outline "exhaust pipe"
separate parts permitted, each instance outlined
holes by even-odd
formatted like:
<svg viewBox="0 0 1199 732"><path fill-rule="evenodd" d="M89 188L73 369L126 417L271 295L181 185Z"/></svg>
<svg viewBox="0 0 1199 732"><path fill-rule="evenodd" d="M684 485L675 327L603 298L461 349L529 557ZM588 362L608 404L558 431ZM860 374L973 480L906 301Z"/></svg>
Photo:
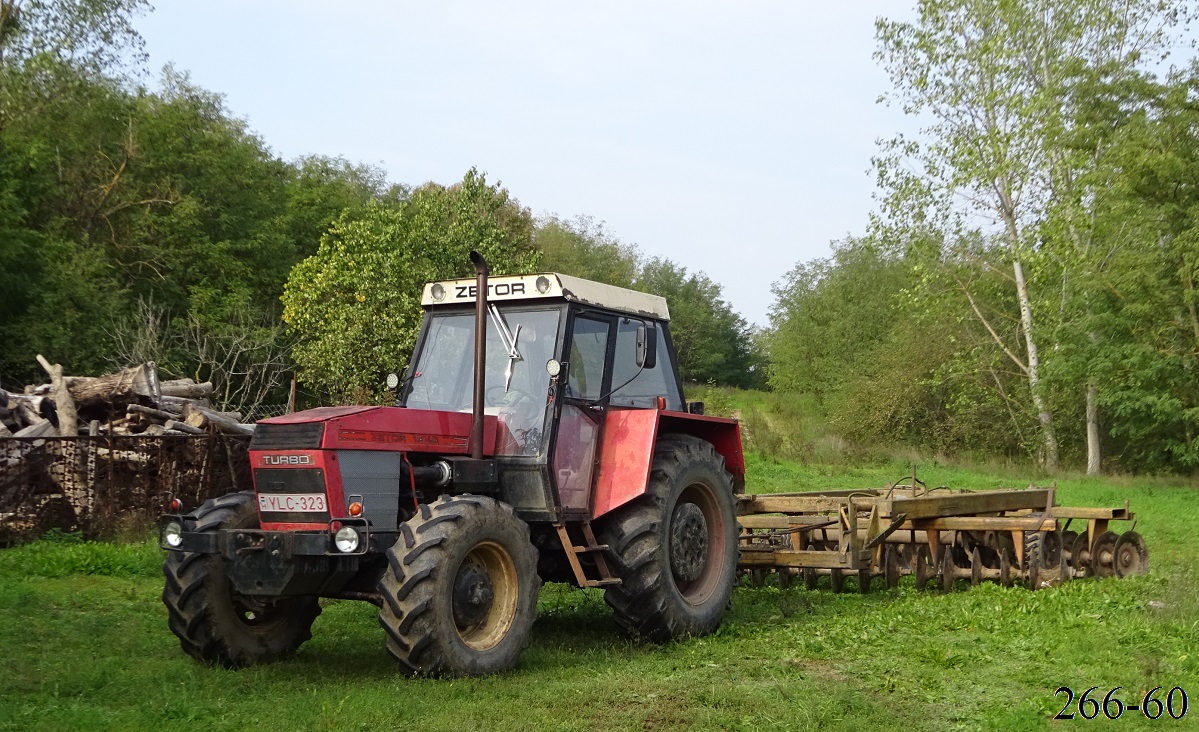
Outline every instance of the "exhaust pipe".
<svg viewBox="0 0 1199 732"><path fill-rule="evenodd" d="M489 267L484 257L477 251L471 250L469 257L476 270L475 340L474 363L474 381L472 423L470 442L470 456L474 459L483 459L485 382L486 368L487 310L487 290Z"/></svg>

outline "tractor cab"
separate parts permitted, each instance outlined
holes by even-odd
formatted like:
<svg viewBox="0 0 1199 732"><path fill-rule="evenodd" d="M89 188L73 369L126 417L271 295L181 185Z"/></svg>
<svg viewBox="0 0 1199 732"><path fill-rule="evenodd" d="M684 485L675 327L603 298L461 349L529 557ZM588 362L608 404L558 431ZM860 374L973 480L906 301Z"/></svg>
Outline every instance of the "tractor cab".
<svg viewBox="0 0 1199 732"><path fill-rule="evenodd" d="M487 325L483 411L498 421L492 453L498 463L502 495L529 519L591 514L598 441L610 410L644 409L684 411L682 391L670 341L668 307L664 298L559 274L542 274L489 277L485 307ZM477 286L475 278L430 283L423 288L422 305L426 311L415 353L400 390L400 404L410 409L465 412L472 411Z"/></svg>

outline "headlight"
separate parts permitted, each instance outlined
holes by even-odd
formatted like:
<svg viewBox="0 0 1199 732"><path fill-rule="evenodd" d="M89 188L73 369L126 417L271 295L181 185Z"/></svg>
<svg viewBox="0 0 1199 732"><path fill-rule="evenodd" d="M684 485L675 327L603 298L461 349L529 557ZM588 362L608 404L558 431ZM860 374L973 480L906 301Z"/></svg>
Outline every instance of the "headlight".
<svg viewBox="0 0 1199 732"><path fill-rule="evenodd" d="M180 547L183 541L182 533L183 533L182 527L178 521L172 520L165 525L163 529L163 538L166 544L172 548L176 548Z"/></svg>
<svg viewBox="0 0 1199 732"><path fill-rule="evenodd" d="M353 527L345 526L338 530L335 536L335 545L340 552L347 553L351 553L356 551L359 546L359 534Z"/></svg>

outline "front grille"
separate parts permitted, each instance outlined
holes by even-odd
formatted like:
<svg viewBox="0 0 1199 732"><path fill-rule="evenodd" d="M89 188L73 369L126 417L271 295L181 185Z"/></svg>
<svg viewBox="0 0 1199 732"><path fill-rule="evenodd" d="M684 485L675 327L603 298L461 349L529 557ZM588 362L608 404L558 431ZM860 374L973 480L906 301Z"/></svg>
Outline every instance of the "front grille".
<svg viewBox="0 0 1199 732"><path fill-rule="evenodd" d="M276 468L274 469L254 469L254 478L256 493L259 498L259 511L262 522L283 523L328 523L330 516L323 469L305 468L306 469ZM319 496L325 501L325 511L309 511L269 510L265 507L273 504L269 499L273 495L279 495L315 497ZM263 497L268 499L264 506Z"/></svg>
<svg viewBox="0 0 1199 732"><path fill-rule="evenodd" d="M256 424L254 434L250 444L250 450L282 450L315 449L320 447L324 426L323 422L287 424L278 424L260 423Z"/></svg>

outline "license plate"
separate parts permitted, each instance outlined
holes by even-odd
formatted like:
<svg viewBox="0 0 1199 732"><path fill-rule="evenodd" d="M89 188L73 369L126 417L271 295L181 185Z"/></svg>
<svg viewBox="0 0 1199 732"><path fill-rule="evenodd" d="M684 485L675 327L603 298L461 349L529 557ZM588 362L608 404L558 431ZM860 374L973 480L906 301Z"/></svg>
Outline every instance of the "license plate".
<svg viewBox="0 0 1199 732"><path fill-rule="evenodd" d="M260 511L267 512L308 513L322 513L327 511L327 504L325 495L321 494L259 494L258 499Z"/></svg>

